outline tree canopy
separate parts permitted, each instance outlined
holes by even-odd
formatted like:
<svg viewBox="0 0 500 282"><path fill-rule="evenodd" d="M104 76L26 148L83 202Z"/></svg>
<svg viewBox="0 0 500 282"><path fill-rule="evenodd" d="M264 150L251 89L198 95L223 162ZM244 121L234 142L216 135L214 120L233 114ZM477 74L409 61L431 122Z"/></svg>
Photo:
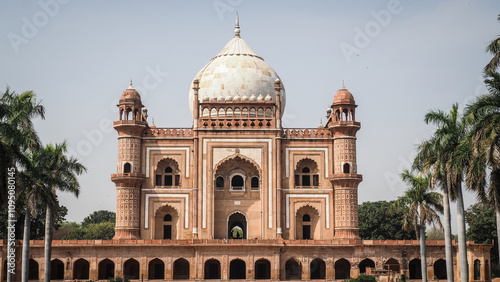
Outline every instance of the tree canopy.
<svg viewBox="0 0 500 282"><path fill-rule="evenodd" d="M394 201L378 201L376 202L365 202L359 205L359 231L361 239L370 240L403 240L405 239L412 240L416 239L415 233L411 231L407 231L403 230L403 213L388 214L387 211Z"/></svg>
<svg viewBox="0 0 500 282"><path fill-rule="evenodd" d="M475 242L481 244L490 244L494 241L494 247L491 251L491 259L494 264L499 262L498 252L496 252L498 244L496 229L495 209L491 206L487 206L481 203L477 203L472 205L466 210L465 215L466 221L468 225L467 235L467 239Z"/></svg>

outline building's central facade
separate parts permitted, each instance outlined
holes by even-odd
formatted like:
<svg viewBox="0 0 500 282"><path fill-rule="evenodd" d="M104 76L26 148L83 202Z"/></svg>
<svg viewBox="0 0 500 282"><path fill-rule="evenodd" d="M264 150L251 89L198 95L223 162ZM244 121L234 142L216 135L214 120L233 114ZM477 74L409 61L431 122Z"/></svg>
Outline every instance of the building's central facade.
<svg viewBox="0 0 500 282"><path fill-rule="evenodd" d="M114 125L119 134L118 172L111 177L117 186L117 214L115 239L224 239L315 239L358 238L357 189L362 177L357 173L356 156L356 133L361 124L355 121L355 102L350 92L343 87L333 98L333 103L327 113L326 125L317 128L287 129L282 127L282 116L285 109L286 94L283 84L275 71L258 55L247 44L240 36L240 30L237 23L234 37L195 77L190 88L189 101L193 119L193 128L157 128L154 124L148 125L146 112L139 95L132 85L122 94L119 104L120 118Z"/></svg>

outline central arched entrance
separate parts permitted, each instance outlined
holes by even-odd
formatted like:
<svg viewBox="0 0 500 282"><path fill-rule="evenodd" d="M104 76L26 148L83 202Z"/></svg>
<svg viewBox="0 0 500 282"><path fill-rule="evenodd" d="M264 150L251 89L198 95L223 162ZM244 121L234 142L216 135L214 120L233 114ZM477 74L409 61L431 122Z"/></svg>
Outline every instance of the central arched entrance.
<svg viewBox="0 0 500 282"><path fill-rule="evenodd" d="M246 279L246 264L243 260L239 259L235 259L230 262L230 279Z"/></svg>
<svg viewBox="0 0 500 282"><path fill-rule="evenodd" d="M245 215L240 212L233 212L228 218L227 228L228 232L228 238L231 239L246 239L247 237L247 220Z"/></svg>

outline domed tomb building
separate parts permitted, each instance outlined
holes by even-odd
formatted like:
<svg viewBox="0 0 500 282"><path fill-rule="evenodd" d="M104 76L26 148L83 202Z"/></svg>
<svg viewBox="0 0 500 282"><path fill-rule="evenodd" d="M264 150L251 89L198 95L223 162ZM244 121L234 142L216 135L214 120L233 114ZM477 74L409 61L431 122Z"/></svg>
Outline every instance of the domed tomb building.
<svg viewBox="0 0 500 282"><path fill-rule="evenodd" d="M353 96L344 86L332 97L332 104L328 106L326 125L312 128L283 128L282 117L285 110L286 98L284 83L277 74L240 36L240 28L237 21L233 39L196 74L188 90L193 123L189 128L157 127L147 121L147 112L138 93L131 83L119 100L119 117L114 126L118 133L118 149L117 170L110 178L116 185L116 232L113 240L53 241L51 275L56 279L107 279L111 277L125 277L129 279L186 279L193 280L216 279L271 279L275 280L344 279L366 273L395 277L421 278L419 241L385 241L361 240L358 231L358 184L363 180L357 165L356 134L362 125L356 118L357 105ZM470 280L490 280L489 245L470 244L468 249ZM444 241L427 241L428 279L446 277ZM44 270L43 242L33 242L30 263L34 279L42 279ZM458 264L455 260L455 278L459 275ZM4 242L2 266L6 263Z"/></svg>

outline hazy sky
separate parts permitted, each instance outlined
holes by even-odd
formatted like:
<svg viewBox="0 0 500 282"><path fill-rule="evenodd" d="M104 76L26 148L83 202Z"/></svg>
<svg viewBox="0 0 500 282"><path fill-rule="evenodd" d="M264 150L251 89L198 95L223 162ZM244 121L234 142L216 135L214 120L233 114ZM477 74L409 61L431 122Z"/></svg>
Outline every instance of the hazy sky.
<svg viewBox="0 0 500 282"><path fill-rule="evenodd" d="M359 202L396 199L405 188L398 175L404 168L408 168L417 144L430 136L434 128L423 123L423 116L431 109L449 110L454 102L462 107L476 95L486 92L482 80L482 68L491 57L483 51L486 45L500 33L500 25L496 20L500 5L499 1L372 1L261 1L239 0L179 1L111 1L52 0L30 1L2 0L0 4L0 85L2 91L8 86L18 92L34 90L46 108L46 120L36 120L36 128L44 143L68 141L72 151L88 169L88 173L80 177L81 195L77 201L72 195L60 194L61 203L69 208L68 220L79 221L97 209L115 210L115 187L109 176L116 171L117 149L117 135L110 123L118 118L116 103L131 79L142 96L142 100L158 127L191 127L192 119L188 104L189 86L195 75L233 36L236 8L240 14L241 36L280 76L286 88L287 102L284 119L284 127L318 127L344 78L346 87L352 92L358 105L356 117L363 125L358 134L358 171L365 178L359 186ZM475 203L474 195L468 193L465 206Z"/></svg>

